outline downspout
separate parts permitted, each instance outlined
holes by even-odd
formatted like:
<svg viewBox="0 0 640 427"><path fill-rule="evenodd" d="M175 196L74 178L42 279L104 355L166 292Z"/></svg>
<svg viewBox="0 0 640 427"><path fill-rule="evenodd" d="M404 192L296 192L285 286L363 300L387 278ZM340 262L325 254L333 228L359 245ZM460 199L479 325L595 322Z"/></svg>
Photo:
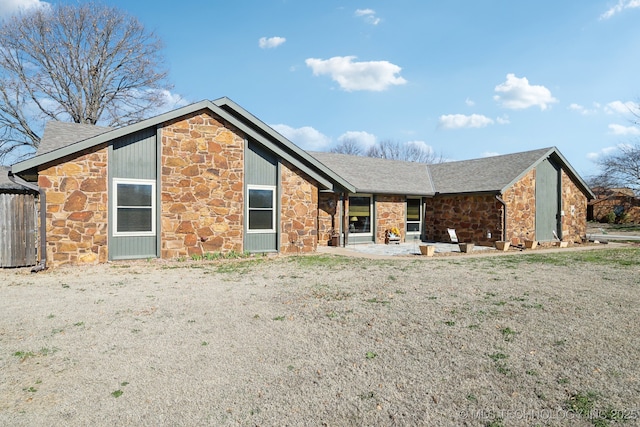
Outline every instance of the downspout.
<svg viewBox="0 0 640 427"><path fill-rule="evenodd" d="M39 193L40 217L40 262L30 270L33 274L46 269L46 257L47 259L46 250L46 194L45 190L36 185L30 183L15 175L10 171L8 175L9 180L18 185L26 187Z"/></svg>
<svg viewBox="0 0 640 427"><path fill-rule="evenodd" d="M503 214L502 235L502 240L506 242L507 226L507 207L506 203L500 196L500 194L495 194L495 199L501 203L503 207Z"/></svg>

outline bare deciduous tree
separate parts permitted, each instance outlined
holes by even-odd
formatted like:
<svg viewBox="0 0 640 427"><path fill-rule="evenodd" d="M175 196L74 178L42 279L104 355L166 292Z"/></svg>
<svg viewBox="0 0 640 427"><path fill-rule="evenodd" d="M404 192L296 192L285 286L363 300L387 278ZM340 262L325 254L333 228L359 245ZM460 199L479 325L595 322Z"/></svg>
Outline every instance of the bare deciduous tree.
<svg viewBox="0 0 640 427"><path fill-rule="evenodd" d="M402 143L397 141L383 140L368 149L365 155L371 157L399 160L432 164L435 163L441 163L445 160L442 155L436 153L431 149L421 145L412 142Z"/></svg>
<svg viewBox="0 0 640 427"><path fill-rule="evenodd" d="M138 20L114 8L91 2L78 4L59 4L12 16L0 24L0 141L0 161L10 155L14 157L26 157L38 147L44 120L56 120L92 124L100 123L109 126L120 126L138 121L163 105L165 92L171 88L166 82L167 75L160 52L162 42L154 33L148 32Z"/></svg>
<svg viewBox="0 0 640 427"><path fill-rule="evenodd" d="M618 187L626 187L632 189L638 194L640 193L640 143L633 144L635 145L625 144L621 144L616 152L605 156L597 161L601 169L600 175L592 178L590 182L599 184L609 188Z"/></svg>
<svg viewBox="0 0 640 427"><path fill-rule="evenodd" d="M354 155L363 155L364 151L358 141L354 139L348 138L349 139L344 139L335 147L330 150L330 152L343 154Z"/></svg>

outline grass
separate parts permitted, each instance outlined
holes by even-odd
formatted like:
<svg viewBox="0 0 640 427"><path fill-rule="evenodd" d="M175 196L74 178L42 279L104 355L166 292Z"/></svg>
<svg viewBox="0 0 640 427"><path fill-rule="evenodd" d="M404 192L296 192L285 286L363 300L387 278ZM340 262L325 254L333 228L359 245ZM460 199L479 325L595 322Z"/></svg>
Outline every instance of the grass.
<svg viewBox="0 0 640 427"><path fill-rule="evenodd" d="M186 350L213 357L220 341L210 326L214 317L201 315L212 309L193 296L201 295L227 305L243 336L233 354L247 351L247 357L229 358L231 369L237 369L243 382L242 370L256 372L262 366L278 366L288 383L268 370L262 371L250 392L264 393L266 406L253 397L242 404L230 404L227 416L237 423L266 424L265 419L283 414L272 409L284 402L277 395L295 394L311 404L333 399L321 389L337 378L364 380L336 398L354 410L347 411L338 404L335 413L327 411L328 426L351 420L358 425L381 425L388 410L409 414L388 423L415 425L422 415L426 425L435 420L418 411L425 406L424 397L437 396L441 403L433 408L452 415L451 425L460 425L451 407L479 409L495 407L507 411L526 403L569 411L578 424L603 426L623 424L624 416L617 406L628 401L631 408L638 403L624 388L633 388L638 369L620 357L634 348L623 335L608 336L614 325L626 325L637 299L637 280L634 276L637 249L604 249L590 251L513 256L508 266L523 266L515 280L515 270L497 270L494 275L506 278L501 282L490 282L494 258L460 260L461 266L452 267L447 260L430 259L429 264L394 259L393 269L373 261L321 255L290 256L197 262L201 269L191 271L191 260L166 273L168 286L141 287L138 277L121 291L138 291L137 303L145 305L155 292L172 320L166 324L170 335L172 325L189 324ZM34 383L36 365L62 364L62 356L45 359L38 349L41 345L24 342L8 347L16 351L7 368L30 370L30 375L13 388L24 397L41 398L57 385L45 376L45 387ZM130 306L87 283L87 305L110 314L120 309L119 321L132 316L127 310ZM65 337L59 334L49 338L49 331L65 318L54 305L44 303L36 315L49 349ZM97 333L103 319L80 311L65 325L67 337L83 339L82 327L86 324ZM129 397L134 390L110 379L123 374L115 372L97 392L107 398ZM473 420L469 425L526 425L492 414L486 418ZM154 336L150 317L141 334L124 337L129 346L143 346L145 340L134 338ZM601 277L621 272L621 281L607 282L607 291L600 292ZM69 281L74 289L64 292L56 282L55 292L68 297L78 294L76 281ZM579 341L597 335L597 351L592 352ZM260 408L265 416L249 420L245 416L250 408ZM170 305L174 287L182 289L175 302L190 301L189 305ZM75 357L83 352L65 341L65 353ZM607 314L607 325L595 318L598 307ZM256 346L245 345L254 333L262 338ZM138 385L146 372L136 377L123 377ZM552 255L564 258L559 264L547 262ZM109 349L102 343L108 357L122 349ZM236 306L233 302L242 301L243 310L233 311ZM100 298L107 298L100 306L90 304ZM198 390L188 397L198 403ZM373 402L379 402L384 409L378 412ZM54 312L51 322L41 319ZM446 382L456 377L455 387ZM103 280L107 285L119 279ZM431 377L426 372L439 372Z"/></svg>
<svg viewBox="0 0 640 427"><path fill-rule="evenodd" d="M386 300L380 300L376 297L368 299L367 298L366 302L371 303L377 304L388 305L390 304L390 301Z"/></svg>
<svg viewBox="0 0 640 427"><path fill-rule="evenodd" d="M493 360L494 366L499 373L507 376L511 374L511 369L507 365L505 361L510 357L503 353L498 352L492 354L488 357Z"/></svg>
<svg viewBox="0 0 640 427"><path fill-rule="evenodd" d="M353 259L349 257L342 256L328 255L312 255L296 257L289 257L288 262L294 263L300 267L337 267L356 266L362 263L359 259Z"/></svg>
<svg viewBox="0 0 640 427"><path fill-rule="evenodd" d="M470 264L488 263L490 268L494 267L509 268L517 268L521 265L526 264L540 264L554 266L574 266L578 268L577 264L587 264L608 265L622 267L631 267L640 266L640 248L617 248L615 249L603 249L580 251L554 252L552 253L532 253L521 256L505 256L493 257L490 259L471 258L464 260Z"/></svg>
<svg viewBox="0 0 640 427"><path fill-rule="evenodd" d="M515 336L517 333L517 332L508 327L507 327L500 329L500 331L505 341L512 341L512 340Z"/></svg>

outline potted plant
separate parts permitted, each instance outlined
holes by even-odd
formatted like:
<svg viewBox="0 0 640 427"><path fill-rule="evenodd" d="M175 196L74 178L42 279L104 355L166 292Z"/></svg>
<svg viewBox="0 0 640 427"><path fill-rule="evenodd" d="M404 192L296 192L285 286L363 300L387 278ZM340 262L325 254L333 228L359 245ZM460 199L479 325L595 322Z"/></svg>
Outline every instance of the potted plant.
<svg viewBox="0 0 640 427"><path fill-rule="evenodd" d="M534 249L537 247L538 243L538 241L525 239L524 242L526 250L527 249Z"/></svg>
<svg viewBox="0 0 640 427"><path fill-rule="evenodd" d="M506 251L508 250L510 246L510 242L508 241L496 241L494 243L497 250Z"/></svg>
<svg viewBox="0 0 640 427"><path fill-rule="evenodd" d="M434 255L435 251L435 246L433 245L421 245L419 246L421 254L430 257Z"/></svg>
<svg viewBox="0 0 640 427"><path fill-rule="evenodd" d="M459 247L460 251L464 253L468 253L473 251L474 243L459 243Z"/></svg>
<svg viewBox="0 0 640 427"><path fill-rule="evenodd" d="M330 245L335 247L339 246L339 234L336 230L332 228L330 231Z"/></svg>
<svg viewBox="0 0 640 427"><path fill-rule="evenodd" d="M398 243L400 242L401 236L399 229L396 227L392 227L392 228L385 231L385 243L387 244L391 242Z"/></svg>

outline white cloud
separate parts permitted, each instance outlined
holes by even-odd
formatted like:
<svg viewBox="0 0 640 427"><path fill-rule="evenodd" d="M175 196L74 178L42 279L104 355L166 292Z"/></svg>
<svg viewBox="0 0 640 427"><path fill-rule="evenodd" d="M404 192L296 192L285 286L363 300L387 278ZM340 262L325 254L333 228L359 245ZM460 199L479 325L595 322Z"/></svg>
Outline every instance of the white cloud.
<svg viewBox="0 0 640 427"><path fill-rule="evenodd" d="M162 97L167 104L173 108L177 108L185 106L190 102L180 95L176 93L171 92L167 90L161 90L160 92Z"/></svg>
<svg viewBox="0 0 640 427"><path fill-rule="evenodd" d="M312 127L306 126L299 128L295 128L282 124L278 124L274 125L269 125L274 129L301 148L314 151L327 151L331 143L331 139Z"/></svg>
<svg viewBox="0 0 640 427"><path fill-rule="evenodd" d="M595 161L597 160L602 156L607 156L620 149L621 148L631 148L631 146L627 144L617 144L619 145L606 147L602 149L598 152L591 152L587 153L586 157L591 160Z"/></svg>
<svg viewBox="0 0 640 427"><path fill-rule="evenodd" d="M595 108L593 109L589 109L579 104L573 103L568 107L569 110L577 112L583 115L589 115L596 114L598 111L599 104L595 103Z"/></svg>
<svg viewBox="0 0 640 427"><path fill-rule="evenodd" d="M614 135L621 135L626 136L630 135L632 136L636 136L640 135L640 127L636 126L625 126L617 124L611 124L607 127L610 129L610 133Z"/></svg>
<svg viewBox="0 0 640 427"><path fill-rule="evenodd" d="M0 17L9 15L17 12L24 11L34 8L39 7L51 7L50 3L39 0L0 0Z"/></svg>
<svg viewBox="0 0 640 427"><path fill-rule="evenodd" d="M378 25L381 21L381 19L377 17L375 11L371 9L358 9L354 12L357 17L361 17L365 20L364 21L372 25Z"/></svg>
<svg viewBox="0 0 640 427"><path fill-rule="evenodd" d="M330 75L332 79L338 83L343 90L348 91L368 90L369 91L383 91L392 85L401 85L406 83L405 79L397 75L402 68L387 61L354 62L355 56L346 56L344 57L333 57L327 60L310 58L305 61L306 65L312 69L315 76L322 75Z"/></svg>
<svg viewBox="0 0 640 427"><path fill-rule="evenodd" d="M475 128L482 128L494 124L494 120L483 115L473 114L468 116L461 114L440 115L439 122L439 127L446 129Z"/></svg>
<svg viewBox="0 0 640 427"><path fill-rule="evenodd" d="M275 48L282 44L286 42L286 38L282 37L274 36L276 37L261 37L259 40L259 47L263 49Z"/></svg>
<svg viewBox="0 0 640 427"><path fill-rule="evenodd" d="M537 85L530 85L527 77L517 78L514 74L510 73L506 76L506 81L496 86L495 91L499 94L494 96L494 100L502 104L503 108L514 109L525 109L534 106L539 106L541 110L545 110L549 105L558 101L552 96L550 91L546 87Z"/></svg>
<svg viewBox="0 0 640 427"><path fill-rule="evenodd" d="M428 144L424 141L418 140L414 140L416 141L408 141L406 145L410 145L415 146L425 152L432 154L435 152L432 146Z"/></svg>
<svg viewBox="0 0 640 427"><path fill-rule="evenodd" d="M496 118L496 122L499 124L503 125L510 124L510 121L508 116L507 115L503 115L503 116Z"/></svg>
<svg viewBox="0 0 640 427"><path fill-rule="evenodd" d="M471 107L475 106L475 102L472 100L468 98L465 100L465 104L470 107Z"/></svg>
<svg viewBox="0 0 640 427"><path fill-rule="evenodd" d="M626 9L640 8L640 0L619 0L617 4L609 9L600 16L601 20L610 18Z"/></svg>
<svg viewBox="0 0 640 427"><path fill-rule="evenodd" d="M637 104L631 101L624 102L620 101L614 101L607 104L605 108L605 113L612 114L616 113L625 115L631 113L636 114L640 114L640 106Z"/></svg>
<svg viewBox="0 0 640 427"><path fill-rule="evenodd" d="M492 157L500 155L500 153L496 152L483 152L482 154L481 152L481 157Z"/></svg>
<svg viewBox="0 0 640 427"><path fill-rule="evenodd" d="M376 144L376 139L375 135L368 133L364 131L347 131L337 138L339 142L343 142L344 140L348 140L355 141L361 145L366 149Z"/></svg>

